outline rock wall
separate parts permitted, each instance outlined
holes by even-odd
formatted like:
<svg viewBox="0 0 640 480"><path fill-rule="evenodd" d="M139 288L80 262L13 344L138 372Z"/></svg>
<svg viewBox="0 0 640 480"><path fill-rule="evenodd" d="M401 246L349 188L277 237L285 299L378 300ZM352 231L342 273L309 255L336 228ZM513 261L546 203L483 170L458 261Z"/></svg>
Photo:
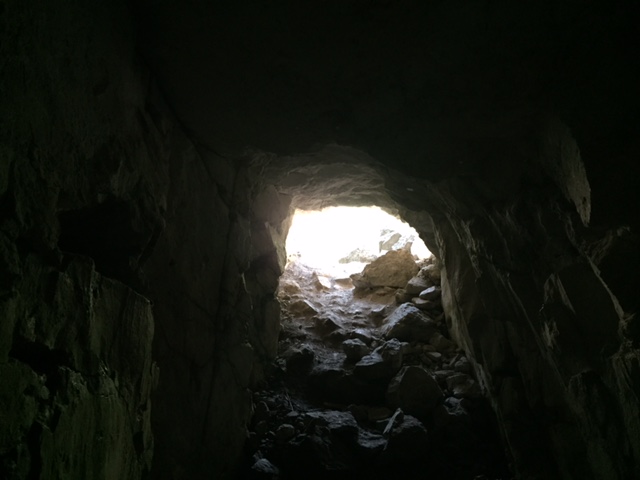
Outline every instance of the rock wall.
<svg viewBox="0 0 640 480"><path fill-rule="evenodd" d="M171 180L166 217L167 227L158 242L146 270L152 289L156 326L154 355L161 372L158 390L153 399L153 429L156 439L153 478L207 478L212 471L223 478L233 478L246 437L246 426L253 412L251 391L263 380L263 366L275 357L280 326L280 308L274 296L285 263L284 238L288 229L289 200L249 178L246 168L239 168L212 152L196 150L178 130L169 143L184 145L175 149L184 153L180 162L172 163Z"/></svg>
<svg viewBox="0 0 640 480"><path fill-rule="evenodd" d="M421 2L418 12L410 2L337 2L314 17L305 7L295 9L286 34L271 35L282 15L233 8L214 16L199 2L188 3L188 18L168 0L149 16L146 2L72 2L61 9L47 1L4 0L0 2L0 307L0 475L4 478L141 478L232 478L252 409L250 390L261 383L264 363L274 355L280 312L273 295L285 258L283 247L291 206L378 204L405 217L442 261L444 299L450 327L469 354L497 413L515 470L521 478L631 478L640 476L637 285L640 217L638 191L637 56L632 48L638 9L596 2L524 2L522 9L471 2ZM159 90L134 48L139 33L163 91ZM161 41L131 20L133 4L139 17L158 23ZM241 154L246 145L258 148L292 156ZM320 35L301 43L309 32L330 32L330 44ZM225 157L211 149L222 143Z"/></svg>
<svg viewBox="0 0 640 480"><path fill-rule="evenodd" d="M639 359L636 324L637 306L622 278L632 279L638 248L633 207L612 205L612 213L625 215L626 224L608 228L590 214L598 199L590 187L601 179L588 177L583 155L571 130L559 120L544 117L524 135L496 148L498 155L485 163L485 172L438 181L418 178L394 170L353 149L329 145L310 155L257 158L263 175L298 206L315 208L335 204L365 205L374 202L409 219L440 258L443 268L443 299L448 325L457 342L466 350L499 418L504 439L517 478L631 478L638 475L638 384L635 378ZM516 167L503 164L510 148L521 160ZM624 255L628 264L622 267L620 255ZM505 174L510 182L504 189Z"/></svg>
<svg viewBox="0 0 640 480"><path fill-rule="evenodd" d="M126 9L119 3L89 5L78 3L61 8L47 1L24 2L10 1L0 3L0 110L2 114L0 138L0 477L10 479L35 478L141 478L150 471L153 450L150 395L157 373L151 358L154 325L151 302L141 294L139 269L161 229L167 179L166 167L158 158L159 141L145 103L149 78L138 66L132 44L133 32Z"/></svg>
<svg viewBox="0 0 640 480"><path fill-rule="evenodd" d="M158 478L202 478L213 472L231 478L245 440L245 425L252 412L250 391L262 378L262 365L274 356L279 328L279 307L273 295L285 261L283 239L288 228L289 201L250 179L240 159L224 158L188 139L137 54L131 12L123 1L96 6L82 1L61 10L46 2L2 2L0 101L4 125L0 135L1 278L0 393L0 477L5 478L142 478L151 474Z"/></svg>
<svg viewBox="0 0 640 480"><path fill-rule="evenodd" d="M585 228L593 198L576 143L567 128L554 121L540 135L539 166L542 175L526 172L527 185L515 197L493 200L461 193L480 190L473 179L447 185L457 193L441 197L447 212L435 221L439 248L443 262L443 294L452 332L470 353L498 413L516 472L521 478L631 478L638 475L639 445L637 441L638 385L635 374L640 359L632 327L638 307L620 305L626 297L625 286L607 282L597 265L604 262L593 255L593 239L606 258L617 251L608 241L613 233L598 237L605 230L601 225ZM629 269L619 269L616 274L631 279ZM635 241L625 228L623 243ZM635 221L629 210L628 224ZM598 183L598 178L591 177L591 184Z"/></svg>

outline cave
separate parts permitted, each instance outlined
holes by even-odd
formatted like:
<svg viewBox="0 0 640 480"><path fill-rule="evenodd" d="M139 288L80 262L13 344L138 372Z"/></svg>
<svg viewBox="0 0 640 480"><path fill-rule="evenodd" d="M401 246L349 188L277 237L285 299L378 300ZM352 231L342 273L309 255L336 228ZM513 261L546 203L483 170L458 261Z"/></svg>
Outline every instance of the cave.
<svg viewBox="0 0 640 480"><path fill-rule="evenodd" d="M285 241L295 209L314 210L329 206L380 206L414 226L440 267L442 319L453 342L464 352L477 385L493 416L508 471L503 479L640 479L640 330L637 279L640 268L640 144L640 59L636 50L640 9L637 2L410 0L184 2L139 0L54 2L0 0L0 477L10 479L244 479L247 446L259 400L277 360L282 312L276 293L287 259ZM267 469L249 475L277 478Z"/></svg>

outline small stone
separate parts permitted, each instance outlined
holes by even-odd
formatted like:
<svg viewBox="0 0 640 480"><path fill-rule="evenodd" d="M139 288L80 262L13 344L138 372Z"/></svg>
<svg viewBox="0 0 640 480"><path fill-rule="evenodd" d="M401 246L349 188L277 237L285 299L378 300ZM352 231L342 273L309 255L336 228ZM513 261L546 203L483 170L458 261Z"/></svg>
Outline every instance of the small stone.
<svg viewBox="0 0 640 480"><path fill-rule="evenodd" d="M472 369L471 365L467 358L463 356L463 357L458 360L455 362L453 367L456 372L465 373L471 373Z"/></svg>
<svg viewBox="0 0 640 480"><path fill-rule="evenodd" d="M346 355L348 361L352 362L356 362L369 353L369 348L362 340L355 338L357 339L353 339L345 340L342 344L342 348Z"/></svg>
<svg viewBox="0 0 640 480"><path fill-rule="evenodd" d="M251 468L254 478L263 479L267 479L276 480L279 476L279 469L275 466L268 460L265 458L261 458L256 461Z"/></svg>
<svg viewBox="0 0 640 480"><path fill-rule="evenodd" d="M385 362L387 362L394 371L399 370L403 362L403 356L409 344L405 342L402 342L394 338L384 343L375 350L375 352L380 354Z"/></svg>
<svg viewBox="0 0 640 480"><path fill-rule="evenodd" d="M453 375L457 372L450 370L437 370L433 372L434 377L438 383L445 383L447 378Z"/></svg>
<svg viewBox="0 0 640 480"><path fill-rule="evenodd" d="M397 304L401 304L409 302L412 298L412 294L407 293L406 290L402 289L398 289L395 295L395 299Z"/></svg>
<svg viewBox="0 0 640 480"><path fill-rule="evenodd" d="M464 397L473 398L481 397L481 391L477 383L468 374L458 373L448 377L446 381L447 387L455 397L460 398Z"/></svg>
<svg viewBox="0 0 640 480"><path fill-rule="evenodd" d="M435 362L437 362L441 360L442 356L442 354L438 352L426 352L425 355L431 360Z"/></svg>
<svg viewBox="0 0 640 480"><path fill-rule="evenodd" d="M327 318L320 318L318 317L314 319L314 327L317 333L321 335L326 335L331 333L340 328L338 324L331 319Z"/></svg>
<svg viewBox="0 0 640 480"><path fill-rule="evenodd" d="M436 285L440 285L441 281L441 272L439 267L434 263L424 267L420 270L419 275L425 278L427 278Z"/></svg>
<svg viewBox="0 0 640 480"><path fill-rule="evenodd" d="M421 310L431 310L437 307L437 305L433 302L429 300L425 300L418 297L415 297L411 299L411 301L415 306Z"/></svg>
<svg viewBox="0 0 640 480"><path fill-rule="evenodd" d="M278 427L275 433L275 438L277 442L282 443L294 437L296 433L295 427L290 424L283 424Z"/></svg>
<svg viewBox="0 0 640 480"><path fill-rule="evenodd" d="M369 432L365 430L360 430L358 436L358 440L357 444L362 453L366 455L373 456L378 454L384 449L387 444L387 440L381 435Z"/></svg>
<svg viewBox="0 0 640 480"><path fill-rule="evenodd" d="M331 281L329 277L323 275L319 275L314 272L312 276L312 282L314 286L317 290L328 290L332 289L332 285Z"/></svg>
<svg viewBox="0 0 640 480"><path fill-rule="evenodd" d="M426 300L433 301L439 299L441 296L441 290L439 287L433 286L424 290L419 293L419 298Z"/></svg>
<svg viewBox="0 0 640 480"><path fill-rule="evenodd" d="M417 295L421 292L430 287L434 285L429 279L417 276L410 279L405 286L405 290L408 294L413 295Z"/></svg>

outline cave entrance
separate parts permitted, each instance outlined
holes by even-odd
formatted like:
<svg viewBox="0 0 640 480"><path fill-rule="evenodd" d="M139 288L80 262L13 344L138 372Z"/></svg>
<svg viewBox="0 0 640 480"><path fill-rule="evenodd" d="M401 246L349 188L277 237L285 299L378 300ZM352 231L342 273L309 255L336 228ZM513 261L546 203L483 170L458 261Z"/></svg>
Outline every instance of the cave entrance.
<svg viewBox="0 0 640 480"><path fill-rule="evenodd" d="M290 260L294 259L308 266L321 270L355 273L368 263L389 251L405 248L409 250L416 260L424 259L432 255L414 228L396 217L376 206L368 207L330 207L319 211L295 210L287 238L286 247Z"/></svg>
<svg viewBox="0 0 640 480"><path fill-rule="evenodd" d="M367 344L376 334L382 318L393 310L407 283L430 258L431 254L415 230L402 220L378 207L330 207L317 211L295 210L286 245L288 255L286 268L280 280L278 296L282 309L283 336L291 340L282 345L285 349L291 344L301 343L305 345L301 352L294 348L293 353L285 354L288 370L306 368L305 359L326 364L342 360L341 351L345 340L361 337ZM355 354L346 360L358 360ZM294 364L302 360L300 368Z"/></svg>
<svg viewBox="0 0 640 480"><path fill-rule="evenodd" d="M439 273L434 258L414 228L379 207L330 207L319 211L295 210L286 244L288 256L284 272L280 279L278 293L282 315L282 331L279 348L281 366L284 372L294 375L306 372L310 369L318 370L351 368L365 356L384 343L383 320L394 312L399 304L408 303L407 308L430 310L422 316L437 316L442 320ZM332 392L323 387L323 395L334 401L344 400L340 391ZM402 340L429 340L425 338L410 339L414 332L408 332ZM419 297L424 290L430 294L428 301Z"/></svg>
<svg viewBox="0 0 640 480"><path fill-rule="evenodd" d="M501 444L490 424L493 414L483 398L465 353L449 335L442 306L439 262L432 256L413 228L380 208L329 207L320 211L298 210L293 217L286 242L288 260L276 291L281 308L281 328L277 353L266 387L254 394L255 412L251 422L247 452L253 455L246 465L257 478L271 478L298 479L417 477L467 479L483 475L500 479L504 462Z"/></svg>

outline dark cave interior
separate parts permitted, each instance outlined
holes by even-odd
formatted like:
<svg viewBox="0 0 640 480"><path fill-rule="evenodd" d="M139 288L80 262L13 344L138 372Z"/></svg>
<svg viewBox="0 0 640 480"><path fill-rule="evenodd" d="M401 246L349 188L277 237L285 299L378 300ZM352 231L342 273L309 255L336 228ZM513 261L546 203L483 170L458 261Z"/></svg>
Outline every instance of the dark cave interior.
<svg viewBox="0 0 640 480"><path fill-rule="evenodd" d="M304 2L135 0L65 2L0 0L0 477L10 479L242 479L257 414L264 413L288 322L277 293L287 259L285 242L294 210L334 206L381 206L413 226L434 255L440 272L441 330L467 360L508 470L485 470L489 478L586 480L640 478L640 298L637 279L640 268L640 110L638 38L640 7L636 1L314 0ZM410 373L431 382L437 374L407 363ZM452 476L421 465L408 476ZM428 420L416 420L416 430L439 436ZM263 463L255 478L278 478ZM456 363L444 351L440 363ZM293 446L302 432L282 443Z"/></svg>

